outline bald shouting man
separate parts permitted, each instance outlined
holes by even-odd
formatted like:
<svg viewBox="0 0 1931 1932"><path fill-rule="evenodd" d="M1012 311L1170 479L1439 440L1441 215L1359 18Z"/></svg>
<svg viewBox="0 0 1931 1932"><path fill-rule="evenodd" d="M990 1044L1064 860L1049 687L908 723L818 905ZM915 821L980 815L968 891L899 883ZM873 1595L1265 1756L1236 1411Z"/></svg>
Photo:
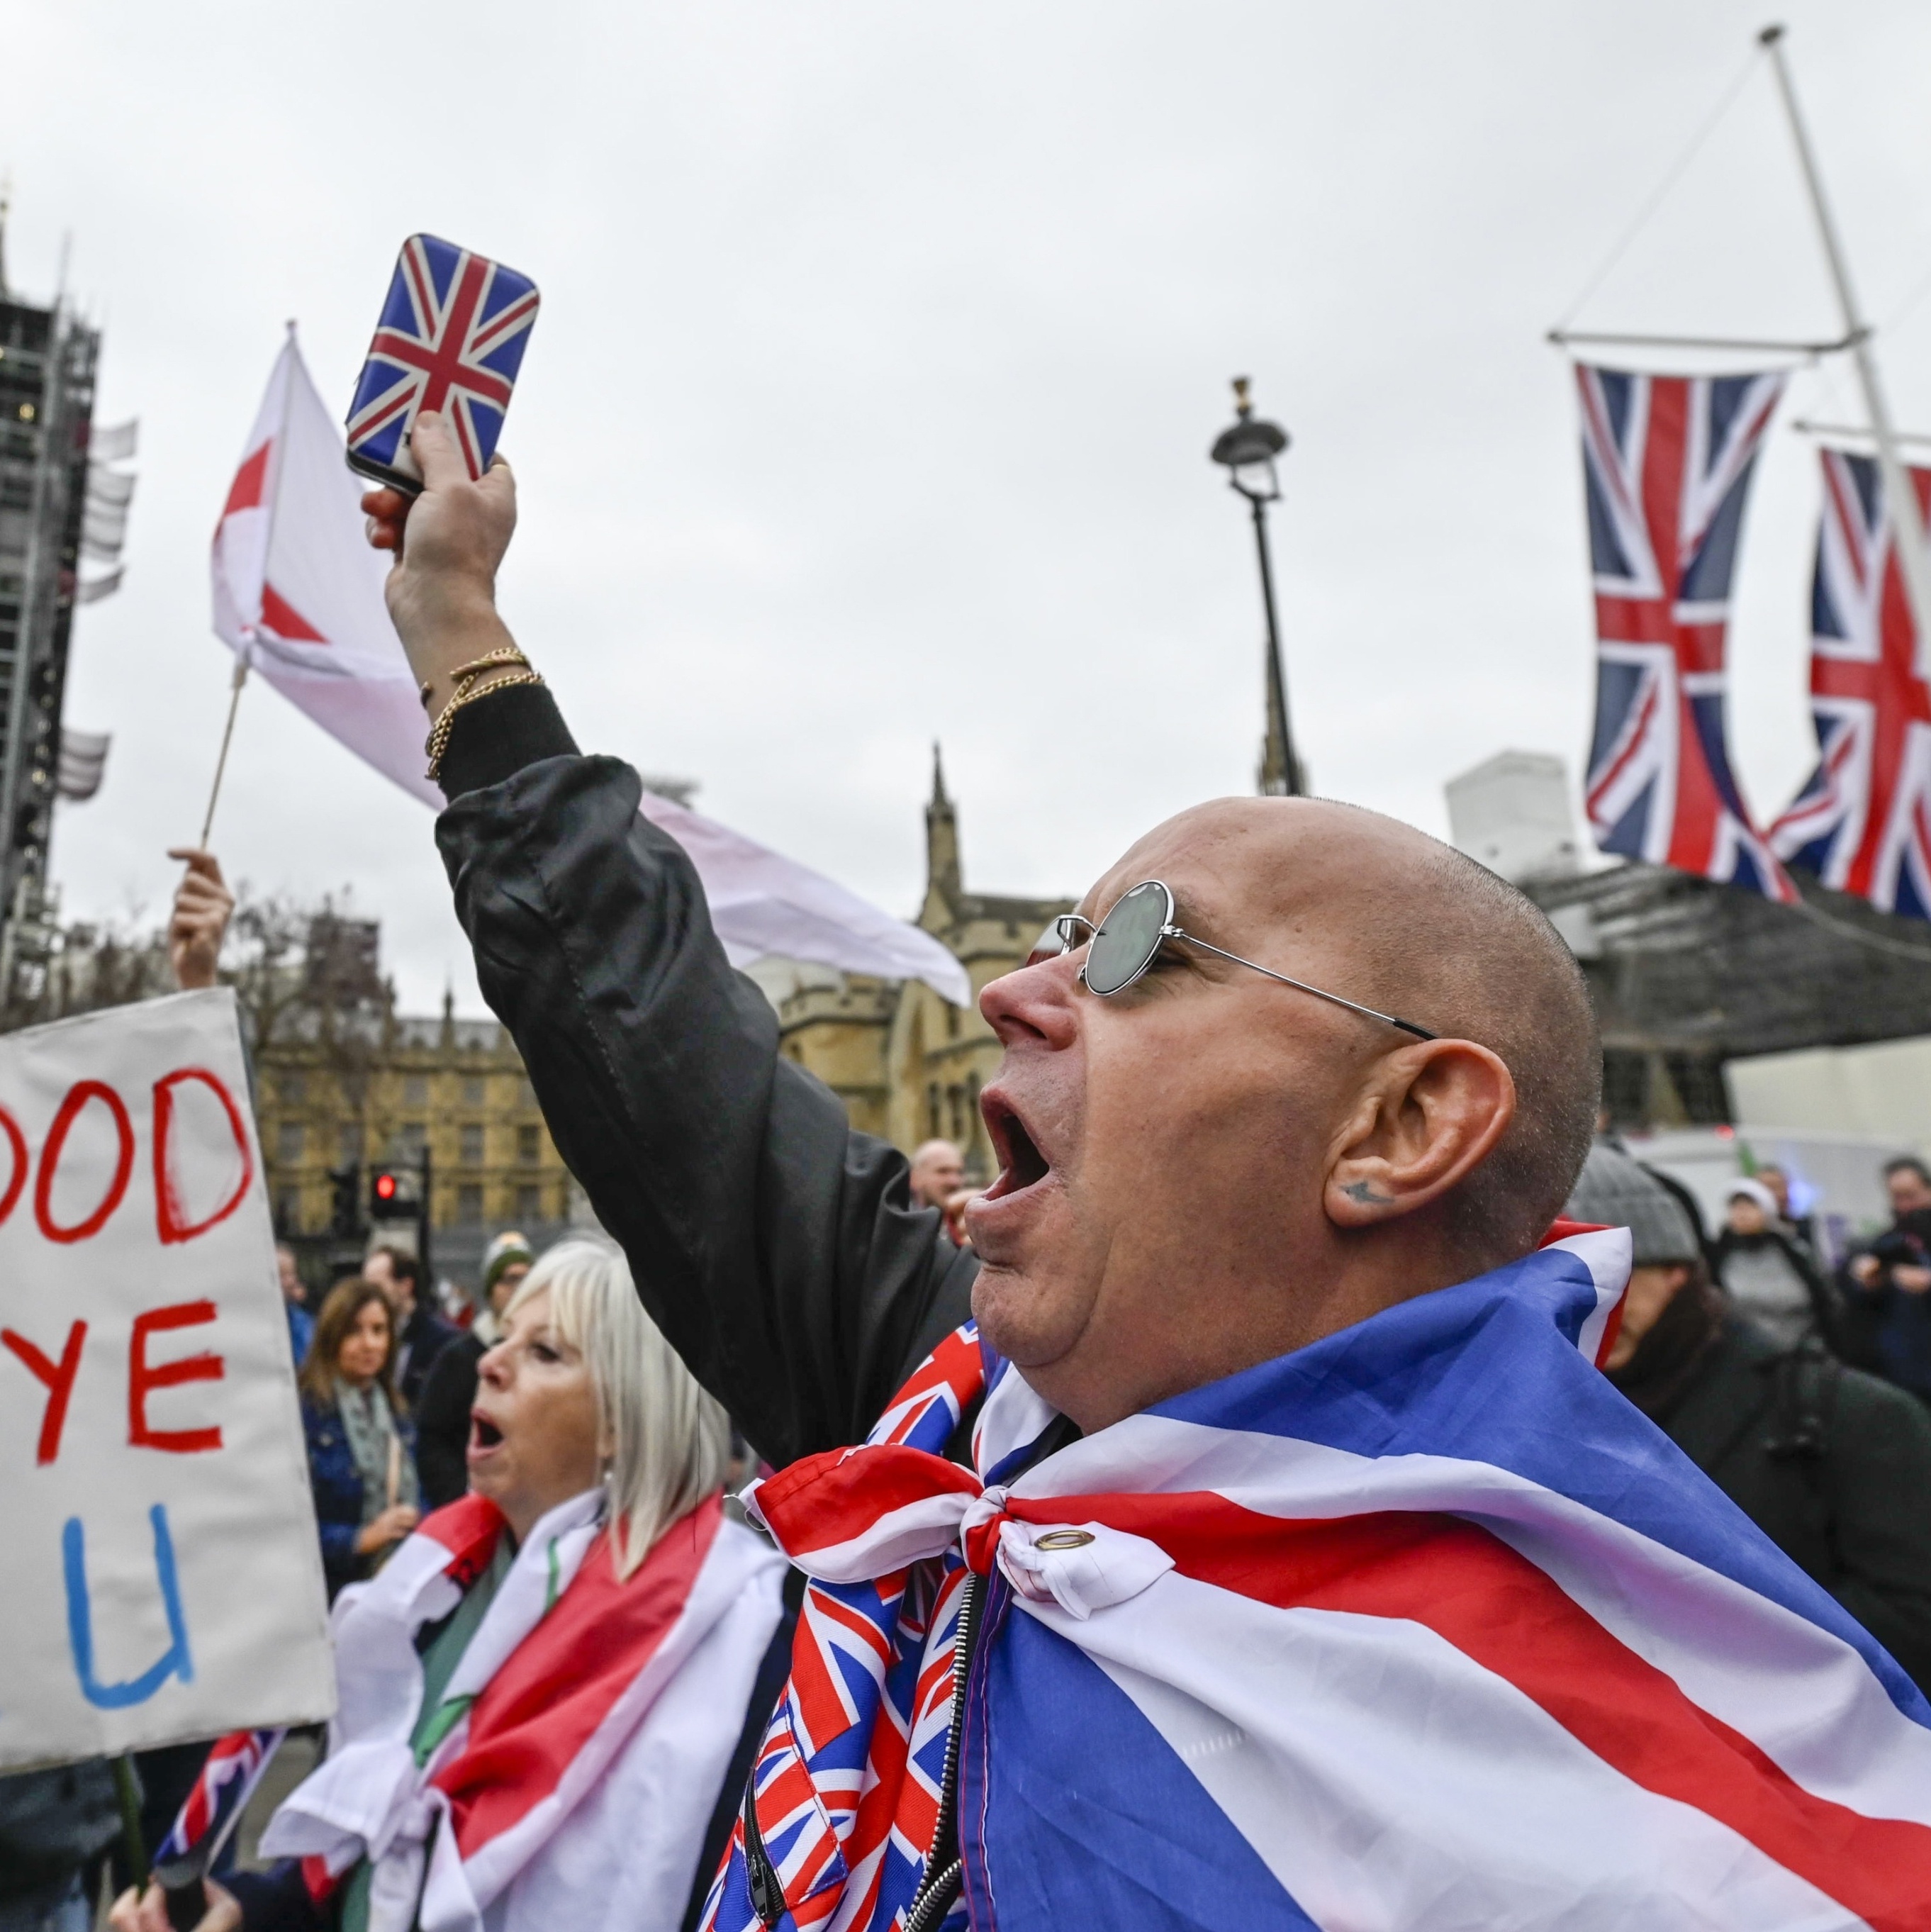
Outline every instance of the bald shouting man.
<svg viewBox="0 0 1931 1932"><path fill-rule="evenodd" d="M811 1580L788 1684L764 1733L703 1920L712 1926L1002 1927L1777 1927L1931 1922L1931 1711L1884 1652L1753 1529L1600 1376L1629 1258L1626 1234L1577 1232L1539 1252L1589 1145L1600 1063L1589 1001L1575 962L1530 902L1463 856L1388 819L1331 802L1237 800L1200 806L1153 830L1091 888L1053 945L981 996L1006 1057L982 1107L1002 1172L967 1213L975 1256L952 1246L892 1148L850 1130L838 1100L781 1055L769 1006L724 960L688 860L639 813L636 774L580 750L495 612L492 586L515 518L508 469L471 483L439 423L417 430L424 495L370 494L371 541L400 552L388 594L437 732L442 849L487 998L518 1042L553 1135L673 1344L774 1466L748 1504Z"/></svg>

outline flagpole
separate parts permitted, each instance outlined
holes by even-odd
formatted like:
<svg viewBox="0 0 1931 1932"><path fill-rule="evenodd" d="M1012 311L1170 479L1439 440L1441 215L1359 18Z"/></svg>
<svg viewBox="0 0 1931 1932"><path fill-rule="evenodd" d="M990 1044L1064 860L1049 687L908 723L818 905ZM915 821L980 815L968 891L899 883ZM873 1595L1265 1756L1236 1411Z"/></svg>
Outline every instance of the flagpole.
<svg viewBox="0 0 1931 1932"><path fill-rule="evenodd" d="M1800 110L1783 44L1784 27L1774 24L1762 30L1759 40L1768 50L1791 129L1842 314L1843 322L1871 424L1886 503L1890 508L1900 571L1918 638L1931 641L1931 560L1927 558L1924 526L1918 502L1898 450L1898 442L1872 348L1872 331L1860 314L1852 289L1846 258L1828 206L1816 159Z"/></svg>
<svg viewBox="0 0 1931 1932"><path fill-rule="evenodd" d="M247 658L238 656L231 686L231 698L208 801L197 849L207 850L238 710L239 697L248 671Z"/></svg>
<svg viewBox="0 0 1931 1932"><path fill-rule="evenodd" d="M232 683L230 701L198 848L207 850L235 721L240 694L247 675L248 658L238 653ZM287 351L295 347L297 320L292 317L286 320L286 340L283 376L280 420L285 428L289 416L288 397L294 374L292 361L286 361ZM274 494L268 506L271 532L277 511L282 478L286 466L278 453L275 465ZM255 599L258 614L260 600L259 593Z"/></svg>

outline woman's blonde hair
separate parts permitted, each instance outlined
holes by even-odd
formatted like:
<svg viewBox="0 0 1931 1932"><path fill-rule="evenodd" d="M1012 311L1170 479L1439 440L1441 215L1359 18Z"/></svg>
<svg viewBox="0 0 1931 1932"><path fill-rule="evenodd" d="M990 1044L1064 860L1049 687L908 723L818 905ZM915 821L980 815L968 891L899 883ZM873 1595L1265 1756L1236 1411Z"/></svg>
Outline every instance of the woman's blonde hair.
<svg viewBox="0 0 1931 1932"><path fill-rule="evenodd" d="M560 1243L539 1258L506 1304L504 1321L539 1293L550 1293L551 1320L562 1340L580 1354L591 1376L601 1431L612 1447L607 1472L613 1554L619 1579L632 1574L666 1528L724 1485L728 1465L731 1431L724 1408L699 1386L643 1309L623 1256L602 1242L580 1239Z"/></svg>

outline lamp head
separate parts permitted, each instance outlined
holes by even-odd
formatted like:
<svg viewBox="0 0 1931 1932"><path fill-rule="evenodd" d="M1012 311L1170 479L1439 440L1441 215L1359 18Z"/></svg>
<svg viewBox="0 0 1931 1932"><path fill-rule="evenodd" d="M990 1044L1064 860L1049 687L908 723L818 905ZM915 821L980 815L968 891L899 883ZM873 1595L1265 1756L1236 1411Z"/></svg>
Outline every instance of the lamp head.
<svg viewBox="0 0 1931 1932"><path fill-rule="evenodd" d="M1275 469L1275 458L1289 446L1289 436L1277 424L1254 416L1249 393L1250 378L1240 376L1232 381L1237 407L1237 420L1216 438L1210 452L1211 460L1228 470L1230 486L1255 503L1278 500L1280 493Z"/></svg>

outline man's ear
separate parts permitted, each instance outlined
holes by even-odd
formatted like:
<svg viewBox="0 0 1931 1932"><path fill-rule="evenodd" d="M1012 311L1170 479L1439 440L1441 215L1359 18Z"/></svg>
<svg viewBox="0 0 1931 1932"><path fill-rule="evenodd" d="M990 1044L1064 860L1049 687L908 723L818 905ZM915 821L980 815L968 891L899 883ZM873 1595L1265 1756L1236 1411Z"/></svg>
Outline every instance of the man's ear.
<svg viewBox="0 0 1931 1932"><path fill-rule="evenodd" d="M1493 1051L1472 1041L1450 1038L1398 1048L1375 1063L1332 1148L1322 1202L1330 1221L1343 1228L1363 1228L1415 1212L1451 1191L1488 1156L1506 1132L1516 1112L1516 1089L1507 1066Z"/></svg>

